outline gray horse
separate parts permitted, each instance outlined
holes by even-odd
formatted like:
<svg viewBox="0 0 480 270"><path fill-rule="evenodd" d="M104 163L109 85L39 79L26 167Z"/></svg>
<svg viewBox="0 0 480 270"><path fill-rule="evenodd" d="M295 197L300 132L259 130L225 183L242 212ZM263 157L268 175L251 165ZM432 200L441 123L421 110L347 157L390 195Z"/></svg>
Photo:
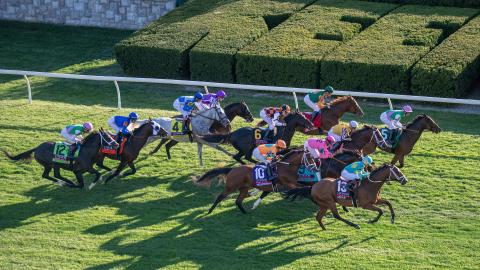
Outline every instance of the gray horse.
<svg viewBox="0 0 480 270"><path fill-rule="evenodd" d="M228 126L230 123L224 111L220 106L216 105L211 108L195 113L191 116L192 139L197 142L197 149L200 165L203 166L202 153L204 143L219 150L229 155L232 155L230 153L214 144L211 144L200 139L198 136L204 136L210 134L209 130L213 123L216 121L220 122L224 127ZM172 135L172 131L174 119L167 117L162 117L158 118L154 118L153 121L158 123L163 128L167 131L168 134L166 139L170 139L172 146L180 142L190 142L190 137L187 135ZM150 143L160 138L158 137L151 137L147 143ZM165 137L161 138L165 139Z"/></svg>

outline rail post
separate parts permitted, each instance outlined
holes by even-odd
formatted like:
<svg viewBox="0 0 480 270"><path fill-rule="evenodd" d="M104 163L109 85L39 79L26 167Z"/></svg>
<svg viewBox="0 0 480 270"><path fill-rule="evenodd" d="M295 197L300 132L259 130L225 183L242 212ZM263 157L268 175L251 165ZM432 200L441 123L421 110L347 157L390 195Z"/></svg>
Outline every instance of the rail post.
<svg viewBox="0 0 480 270"><path fill-rule="evenodd" d="M32 104L32 98L31 87L30 82L27 76L28 75L24 75L24 77L27 83L28 95L28 103L31 104Z"/></svg>
<svg viewBox="0 0 480 270"><path fill-rule="evenodd" d="M390 98L387 98L389 104L390 110L393 110L393 106Z"/></svg>
<svg viewBox="0 0 480 270"><path fill-rule="evenodd" d="M114 79L114 84L116 88L117 96L117 108L120 109L121 109L121 98L120 89L117 81L115 80Z"/></svg>
<svg viewBox="0 0 480 270"><path fill-rule="evenodd" d="M298 100L296 94L296 92L292 92L295 104L296 109L299 109Z"/></svg>

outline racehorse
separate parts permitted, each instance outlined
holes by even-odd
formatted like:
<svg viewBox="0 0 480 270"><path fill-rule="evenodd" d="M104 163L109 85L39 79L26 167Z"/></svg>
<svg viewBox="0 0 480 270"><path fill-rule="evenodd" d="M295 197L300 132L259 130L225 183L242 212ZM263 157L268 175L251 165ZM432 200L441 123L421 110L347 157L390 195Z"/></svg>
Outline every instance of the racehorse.
<svg viewBox="0 0 480 270"><path fill-rule="evenodd" d="M106 183L115 177L119 175L122 170L128 165L132 170L122 175L125 176L132 175L136 173L136 169L133 162L138 156L140 151L146 143L150 136L166 136L167 132L158 124L151 120L146 120L140 127L136 128L127 140L120 155L120 163L116 169L113 174L109 175L105 182ZM117 154L106 154L99 152L98 157L96 164L97 166L111 172L111 169L107 167L103 164L105 157L117 160ZM95 179L91 184L89 188L93 188L96 184L98 179Z"/></svg>
<svg viewBox="0 0 480 270"><path fill-rule="evenodd" d="M96 158L101 146L111 146L118 147L118 145L113 138L101 129L97 132L93 132L86 137L80 145L80 150L77 158L70 164L65 164L53 162L54 154L55 142L45 142L30 150L14 156L7 152L2 150L9 159L16 161L31 158L32 152L36 161L44 167L42 177L62 186L64 185L71 188L83 188L84 184L83 173L88 172L95 175L95 181L97 181L101 176L99 172L93 168ZM60 175L60 169L65 169L74 173L78 182L78 185ZM54 170L54 178L49 175L52 169Z"/></svg>
<svg viewBox="0 0 480 270"><path fill-rule="evenodd" d="M316 115L315 119L311 119L313 112L305 112L304 115L314 124L315 128L307 131L303 130L299 130L299 131L309 135L315 135L322 134L329 131L335 125L339 124L339 121L346 112L349 112L358 116L363 117L364 113L360 106L358 104L354 97L350 96L342 96L344 97L339 97L332 101L329 108L326 107L321 110L321 114ZM258 126L262 126L266 124L263 120L257 124Z"/></svg>
<svg viewBox="0 0 480 270"><path fill-rule="evenodd" d="M369 223L374 223L378 221L383 214L383 210L374 205L387 205L390 211L392 224L394 223L395 215L392 205L389 201L380 197L380 191L384 183L393 179L397 181L402 185L406 184L407 179L401 171L395 166L390 164L386 164L371 172L370 176L366 179L361 181L359 186L356 190L356 196L359 206L365 209L378 212L377 217L369 221ZM319 208L316 218L321 228L325 231L325 227L321 220L329 209L335 218L357 229L361 228L358 225L343 218L339 214L336 205L337 203L343 206L352 206L352 201L349 199L341 199L336 196L338 179L330 178L326 178L309 187L303 187L290 190L286 192L286 198L293 198L290 200L294 200L299 196L309 198L320 207Z"/></svg>
<svg viewBox="0 0 480 270"><path fill-rule="evenodd" d="M172 135L173 126L172 125L172 118L167 117L163 117L152 119L167 131L167 138L162 139L158 146L154 150L149 153L152 154L156 153L164 143L168 142L166 145L168 159L171 159L169 149L180 142L190 142L194 139L197 143L197 149L200 165L203 166L202 154L203 150L203 141L197 139L199 135L203 135L210 134L210 128L215 121L218 121L223 127L227 127L230 125L230 121L227 117L223 109L218 104L212 107L194 114L191 118L192 136L182 135ZM228 154L225 150L212 145L212 146Z"/></svg>
<svg viewBox="0 0 480 270"><path fill-rule="evenodd" d="M254 118L249 109L247 104L243 101L239 103L234 103L227 105L224 109L225 114L230 122L232 122L236 116L240 116L242 118L248 123L253 122ZM180 141L172 139L162 139L156 148L150 152L150 155L155 154L160 149L163 144L167 143L165 147L168 159L171 159L170 151L171 147L175 146ZM231 124L229 124L225 127L217 120L213 122L210 128L210 132L217 134L226 133L230 132L231 128Z"/></svg>
<svg viewBox="0 0 480 270"><path fill-rule="evenodd" d="M256 164L256 161L252 159L252 153L255 148L256 135L255 132L258 128L242 127L231 133L227 134L215 135L201 136L201 140L215 144L225 144L229 143L239 152L232 157L241 164L245 164L240 158L245 155L245 159ZM288 146L289 146L296 130L301 129L307 130L313 128L313 124L302 114L298 110L285 116L284 120L286 124L285 126L277 127L277 134L274 136L272 141L274 142L280 139L284 140Z"/></svg>
<svg viewBox="0 0 480 270"><path fill-rule="evenodd" d="M245 198L249 196L248 190L254 187L253 170L253 165L240 165L242 166L231 168L219 168L208 171L194 183L203 186L209 186L213 178L223 175L226 175L225 187L224 192L218 195L208 213L210 214L218 204L230 194L238 190L240 192L236 200L236 204L242 213L246 213L242 203ZM291 150L283 156L277 164L277 170L278 174L277 183L290 189L302 186L297 181L297 173L302 161L304 152L303 150ZM342 169L348 164L361 159L360 155L345 152L341 154L334 159L330 159L322 162L322 171L325 175L334 177L339 176ZM254 208L258 205L264 197L274 190L271 184L266 186L255 187L263 191L262 195L255 203Z"/></svg>
<svg viewBox="0 0 480 270"><path fill-rule="evenodd" d="M412 151L414 146L424 131L427 130L437 133L441 132L441 129L435 122L432 118L425 114L421 114L416 117L412 122L407 124L403 131L401 135L398 143L396 147L394 148L389 147L380 149L395 154L391 162L392 165L395 165L398 160L400 169L404 166L404 157ZM376 148L376 143L371 141L363 147L363 151L366 155L374 152Z"/></svg>
<svg viewBox="0 0 480 270"><path fill-rule="evenodd" d="M381 149L385 149L389 147L388 143L386 142L378 128L374 126L364 125L364 127L351 133L350 138L341 141L337 147L337 148L345 150L354 151L362 151L367 144L380 147Z"/></svg>

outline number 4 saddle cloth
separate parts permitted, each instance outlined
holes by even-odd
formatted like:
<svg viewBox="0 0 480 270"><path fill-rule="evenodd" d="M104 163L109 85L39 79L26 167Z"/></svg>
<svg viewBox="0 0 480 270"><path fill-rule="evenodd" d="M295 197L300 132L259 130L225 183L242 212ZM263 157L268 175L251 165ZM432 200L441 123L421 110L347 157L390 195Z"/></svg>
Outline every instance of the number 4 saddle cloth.
<svg viewBox="0 0 480 270"><path fill-rule="evenodd" d="M80 144L73 144L73 145L66 142L56 142L54 146L53 152L53 156L52 161L58 163L66 164L70 164L77 158L80 151Z"/></svg>
<svg viewBox="0 0 480 270"><path fill-rule="evenodd" d="M263 186L272 185L272 180L278 177L277 171L276 170L276 166L269 165L262 163L260 163L256 165L255 166L252 171L253 176L252 174L253 183L254 187L259 187Z"/></svg>

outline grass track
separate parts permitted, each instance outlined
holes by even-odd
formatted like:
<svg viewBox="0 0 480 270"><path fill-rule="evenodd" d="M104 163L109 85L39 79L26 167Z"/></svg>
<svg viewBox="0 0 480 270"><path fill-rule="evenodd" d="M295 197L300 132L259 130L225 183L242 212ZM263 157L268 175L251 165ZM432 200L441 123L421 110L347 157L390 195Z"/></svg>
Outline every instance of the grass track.
<svg viewBox="0 0 480 270"><path fill-rule="evenodd" d="M167 161L163 152L142 162L136 175L114 180L106 186L100 186L89 192L57 187L40 178L42 168L37 164L14 164L0 157L0 264L2 269L152 269L161 268L178 269L193 268L214 269L323 268L346 269L402 269L423 268L479 269L478 252L480 248L479 218L480 186L478 174L480 116L433 112L426 112L434 118L445 131L437 135L425 132L412 155L407 157L405 172L411 182L402 187L395 183L384 188L384 197L389 198L397 211L397 223L391 226L388 213L374 226L365 223L374 213L356 209L344 216L360 224L363 228L358 231L330 218L326 220L327 231L321 232L314 218L315 206L308 201L293 203L285 202L275 195L267 198L256 211L244 216L236 209L232 199L227 200L209 217L201 218L222 186L206 191L191 184L190 177L217 166L228 165L230 161L224 155L208 149L205 155L206 165L203 169L197 165L194 145L177 146L173 151L173 160ZM27 105L24 81L14 76L0 76L0 147L17 153L37 145L40 141L61 139L58 133L65 124L91 119L97 127L106 125L106 118L117 112L114 86L109 83L103 83L33 78L34 105ZM19 24L14 27L0 28L0 36L9 36L8 42L0 38L0 67L72 73L121 74L120 68L112 61L111 46L130 32ZM171 115L171 101L181 93L174 88L136 84L121 84L125 108L122 113L135 109L143 116ZM251 92L231 91L227 103L245 99L256 116L261 105L278 103L284 96L255 96ZM384 108L364 107L366 115L362 122L379 124L378 115ZM386 162L391 157L379 152L373 159ZM299 144L306 138L298 135L293 144ZM140 155L145 158L150 146ZM252 199L247 199L246 205L251 207Z"/></svg>

